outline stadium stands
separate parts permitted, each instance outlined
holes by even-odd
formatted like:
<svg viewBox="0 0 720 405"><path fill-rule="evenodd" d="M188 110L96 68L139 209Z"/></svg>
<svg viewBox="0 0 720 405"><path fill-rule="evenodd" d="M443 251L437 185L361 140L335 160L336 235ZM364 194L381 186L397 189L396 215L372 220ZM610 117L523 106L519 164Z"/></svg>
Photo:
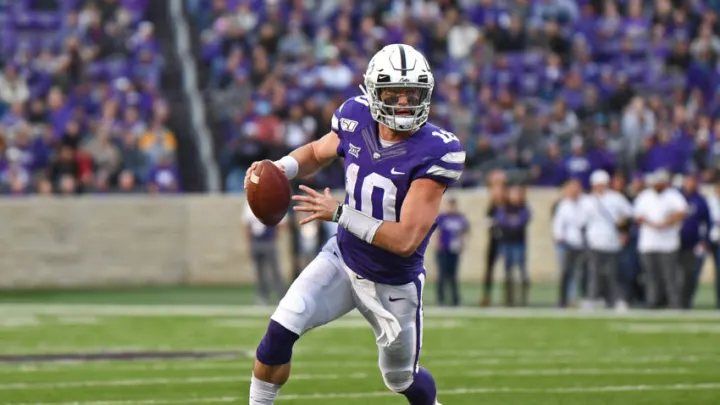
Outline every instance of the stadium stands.
<svg viewBox="0 0 720 405"><path fill-rule="evenodd" d="M212 102L213 122L227 190L238 190L245 168L259 156L282 156L288 149L327 132L329 115L344 98L356 94L369 55L386 43L405 42L427 53L438 80L433 98L432 119L453 130L467 146L469 169L463 179L463 186L480 185L489 169L506 169L516 179L539 185L556 186L569 176L580 177L586 185L592 169L621 170L628 174L667 167L674 171L701 170L707 180L716 175L720 150L717 138L720 133L720 29L718 1L571 1L567 0L395 1L377 2L214 0L209 8L204 1L185 0L199 33L199 65L206 70L205 88ZM331 175L317 182L338 186L343 178Z"/></svg>
<svg viewBox="0 0 720 405"><path fill-rule="evenodd" d="M179 183L176 167L176 136L164 126L169 114L159 88L163 60L152 23L144 19L148 0L57 1L18 0L0 2L0 120L0 188L5 194L105 192L134 192L144 190L163 192L178 191Z"/></svg>

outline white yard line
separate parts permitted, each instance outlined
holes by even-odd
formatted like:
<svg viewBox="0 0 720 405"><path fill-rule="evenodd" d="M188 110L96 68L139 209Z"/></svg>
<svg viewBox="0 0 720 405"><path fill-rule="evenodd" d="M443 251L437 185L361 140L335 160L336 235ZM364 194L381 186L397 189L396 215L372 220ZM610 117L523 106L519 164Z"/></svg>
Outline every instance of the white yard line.
<svg viewBox="0 0 720 405"><path fill-rule="evenodd" d="M0 391L56 389L97 387L140 386L174 384L238 383L247 382L248 378L244 375L226 376L167 377L159 378L92 380L53 382L26 382L4 383L0 384ZM687 374L689 370L681 368L615 368L611 369L593 368L561 368L557 369L529 370L482 370L466 372L442 373L443 377L449 375L467 377L490 377L511 376L518 377L578 375L590 376L640 374L648 375L655 374L663 375L678 374ZM350 373L294 374L291 378L295 380L354 380L372 378L367 373L361 372Z"/></svg>
<svg viewBox="0 0 720 405"><path fill-rule="evenodd" d="M634 334L697 334L701 333L716 334L720 334L720 324L713 322L623 322L617 322L610 325L611 329L622 332Z"/></svg>
<svg viewBox="0 0 720 405"><path fill-rule="evenodd" d="M598 368L574 368L542 369L536 370L530 369L508 370L483 370L471 371L464 374L466 376L486 377L497 376L533 377L538 376L576 376L580 375L587 376L616 375L657 375L680 374L687 374L690 370L684 368L673 367L669 368L610 368L606 369Z"/></svg>
<svg viewBox="0 0 720 405"><path fill-rule="evenodd" d="M0 304L0 317L27 315L114 316L233 316L268 317L275 308L264 306L216 305L124 305L110 304L106 305L72 304ZM549 318L586 319L662 319L697 320L720 320L720 311L710 310L679 311L675 310L632 310L624 314L618 314L609 310L587 311L546 308L498 308L484 309L471 307L451 308L427 307L424 312L428 318L438 317L443 318L453 317L458 318ZM360 316L357 312L353 311L350 316Z"/></svg>
<svg viewBox="0 0 720 405"><path fill-rule="evenodd" d="M212 322L212 326L231 328L265 328L269 320L262 318L219 318ZM323 329L369 329L370 325L364 318L357 316L348 316L336 320L322 326ZM433 322L432 329L454 329L463 327L464 323L460 320L452 319L441 319Z"/></svg>
<svg viewBox="0 0 720 405"><path fill-rule="evenodd" d="M54 389L73 388L92 387L137 386L175 384L196 384L219 383L231 383L248 382L248 377L244 375L242 376L236 375L234 376L179 377L175 378L170 377L164 378L147 378L139 379L80 381L52 382L39 382L27 383L21 382L0 384L0 391L34 389ZM331 373L329 374L298 374L293 376L293 380L327 380L350 379L365 379L369 376L365 373L357 373L341 374Z"/></svg>
<svg viewBox="0 0 720 405"><path fill-rule="evenodd" d="M612 392L664 391L703 390L720 390L720 383L677 383L679 384L659 385L633 385L611 386L579 387L539 388L490 387L462 388L439 390L438 395L438 399L442 400L443 396L496 393L518 393L551 394L593 393ZM282 395L278 397L278 401L289 400L347 398L348 399L377 397L397 395L386 391L375 391L377 392L353 393L327 393L305 394L296 394Z"/></svg>
<svg viewBox="0 0 720 405"><path fill-rule="evenodd" d="M194 398L172 399L143 399L121 400L82 401L60 402L37 402L9 403L6 405L153 405L176 404L190 404L213 403L237 403L241 398L232 396L225 396L221 397L206 397ZM247 401L246 397L241 399Z"/></svg>
<svg viewBox="0 0 720 405"><path fill-rule="evenodd" d="M505 368L512 366L556 366L558 361L577 364L586 364L589 360L596 364L625 364L632 365L643 364L674 363L691 364L720 361L720 356L714 353L636 355L617 353L608 354L598 359L591 359L586 355L520 355L516 357L495 357L473 353L449 353L444 356L433 352L431 356L423 356L421 363L433 366L465 366L469 365L486 367L501 366ZM234 369L243 370L250 366L243 358L233 361L208 359L200 361L175 360L162 363L144 363L109 361L74 361L58 363L29 363L0 365L0 374L58 372L66 372L82 366L85 371L99 369L110 372L118 371L213 370ZM343 359L327 360L302 359L294 361L294 367L366 367L374 364L376 358L361 359L356 358L347 360Z"/></svg>
<svg viewBox="0 0 720 405"><path fill-rule="evenodd" d="M678 383L672 384L617 385L584 387L526 388L506 387L483 387L444 389L439 390L439 399L448 396L498 393L503 394L523 393L538 394L572 394L618 392L669 391L710 390L720 390L720 383ZM159 400L153 399L115 400L93 401L53 402L33 402L34 405L121 405L130 404L147 405L185 403L202 403L246 401L244 397L225 397L192 398ZM398 396L399 395L388 391L375 391L373 392L339 392L303 394L281 394L276 401L295 400L349 399ZM15 403L10 405L31 405L28 403Z"/></svg>

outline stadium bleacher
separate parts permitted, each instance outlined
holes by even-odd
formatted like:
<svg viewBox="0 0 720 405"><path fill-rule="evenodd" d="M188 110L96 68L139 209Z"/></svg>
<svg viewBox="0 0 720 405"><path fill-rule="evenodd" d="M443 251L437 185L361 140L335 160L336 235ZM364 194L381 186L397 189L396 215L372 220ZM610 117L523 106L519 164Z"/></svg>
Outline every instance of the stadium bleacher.
<svg viewBox="0 0 720 405"><path fill-rule="evenodd" d="M405 42L426 52L438 79L433 98L432 120L456 132L466 145L470 170L465 173L462 186L480 185L491 169L503 169L519 180L538 185L556 186L569 176L587 179L592 169L621 170L630 175L669 165L674 171L702 170L707 181L716 175L718 152L716 137L720 128L720 86L718 2L673 2L669 0L647 1L499 1L277 2L216 0L208 8L200 1L187 0L186 4L200 33L199 62L208 69L205 88L211 97L216 140L221 143L219 158L229 191L238 190L245 168L258 156L278 156L300 142L321 136L327 129L327 113L349 96L356 95L368 57L384 43ZM638 113L653 122L638 128ZM336 178L319 179L319 183L333 185ZM292 124L282 125L292 115Z"/></svg>
<svg viewBox="0 0 720 405"><path fill-rule="evenodd" d="M106 192L175 192L179 187L175 154L176 144L175 135L164 126L169 114L159 88L163 60L152 24L144 19L148 0L58 1L21 0L0 2L0 88L0 189L6 194Z"/></svg>

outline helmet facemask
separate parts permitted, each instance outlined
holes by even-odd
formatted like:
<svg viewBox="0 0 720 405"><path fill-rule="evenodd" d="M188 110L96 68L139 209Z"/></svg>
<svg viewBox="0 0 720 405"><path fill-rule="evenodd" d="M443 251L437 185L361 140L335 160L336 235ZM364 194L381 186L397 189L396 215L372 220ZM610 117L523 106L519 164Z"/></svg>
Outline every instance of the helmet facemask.
<svg viewBox="0 0 720 405"><path fill-rule="evenodd" d="M377 121L396 131L414 131L427 121L429 115L432 86L426 83L407 83L403 84L393 83L371 83L367 88L370 101L370 108L373 118Z"/></svg>

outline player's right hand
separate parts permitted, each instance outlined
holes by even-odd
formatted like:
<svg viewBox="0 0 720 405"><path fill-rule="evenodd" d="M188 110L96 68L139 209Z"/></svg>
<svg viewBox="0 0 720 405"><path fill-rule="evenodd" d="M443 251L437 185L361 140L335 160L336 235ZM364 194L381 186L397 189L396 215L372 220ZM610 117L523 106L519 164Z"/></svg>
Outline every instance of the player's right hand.
<svg viewBox="0 0 720 405"><path fill-rule="evenodd" d="M249 181L251 175L257 166L260 162L256 161L251 164L251 165L246 172L246 174L244 180L244 189L248 189L247 188ZM276 161L272 162L285 174L285 169L281 164Z"/></svg>

